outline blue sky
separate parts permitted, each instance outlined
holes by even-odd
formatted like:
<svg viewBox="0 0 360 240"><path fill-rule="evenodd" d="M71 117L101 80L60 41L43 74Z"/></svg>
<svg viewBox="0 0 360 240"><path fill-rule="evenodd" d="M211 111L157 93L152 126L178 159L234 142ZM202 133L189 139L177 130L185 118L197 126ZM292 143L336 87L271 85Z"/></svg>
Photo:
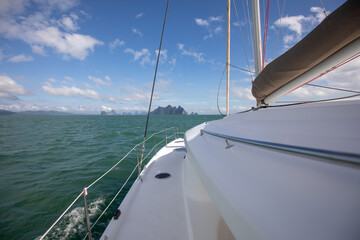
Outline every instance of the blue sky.
<svg viewBox="0 0 360 240"><path fill-rule="evenodd" d="M85 114L99 114L101 110L114 110L120 112L147 111L165 9L166 0L96 1L58 0L0 0L0 108L14 111L33 110L54 110ZM179 1L171 0L155 90L153 106L181 105L189 112L197 112L202 114L217 113L216 101L217 91L224 67L226 56L226 1L185 0ZM281 21L280 16L285 1L270 1L270 9L266 61L271 61L302 38L325 17L319 1L286 1ZM232 67L230 77L230 113L254 106L255 102L251 95L251 77L246 73ZM347 66L342 67L339 72L318 80L321 84L356 89L360 90L359 77L354 73L360 64L358 59ZM231 64L248 69L245 53L235 12L232 5L231 28ZM250 66L253 70L253 56L247 15L246 0L235 0ZM305 100L335 96L331 91L305 87L290 94L284 100ZM330 1L322 0L327 12L332 12L345 1ZM225 105L225 78L221 88L219 101L223 112ZM265 1L260 0L262 29L263 34L265 7ZM352 76L349 83L336 80L345 73Z"/></svg>

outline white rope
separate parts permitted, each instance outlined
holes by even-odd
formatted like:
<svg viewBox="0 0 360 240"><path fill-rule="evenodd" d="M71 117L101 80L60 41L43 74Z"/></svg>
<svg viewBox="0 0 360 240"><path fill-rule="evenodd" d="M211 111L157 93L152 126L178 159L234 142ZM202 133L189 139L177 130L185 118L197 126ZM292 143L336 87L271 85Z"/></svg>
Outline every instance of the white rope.
<svg viewBox="0 0 360 240"><path fill-rule="evenodd" d="M82 191L68 207L60 216L47 231L43 234L39 240L42 240L51 230L58 222L67 212L73 205L81 196L83 193Z"/></svg>

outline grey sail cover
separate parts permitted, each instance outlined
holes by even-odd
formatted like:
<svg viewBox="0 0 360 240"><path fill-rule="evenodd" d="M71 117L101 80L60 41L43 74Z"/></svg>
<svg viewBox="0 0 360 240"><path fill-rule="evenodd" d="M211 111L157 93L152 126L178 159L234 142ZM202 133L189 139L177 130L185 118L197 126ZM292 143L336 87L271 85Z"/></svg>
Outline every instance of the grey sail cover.
<svg viewBox="0 0 360 240"><path fill-rule="evenodd" d="M267 65L263 70L256 78L253 83L252 90L252 94L256 99L261 101L273 92L312 68L320 63L347 45L360 37L360 0L349 0L328 16L311 32L293 47L276 59Z"/></svg>

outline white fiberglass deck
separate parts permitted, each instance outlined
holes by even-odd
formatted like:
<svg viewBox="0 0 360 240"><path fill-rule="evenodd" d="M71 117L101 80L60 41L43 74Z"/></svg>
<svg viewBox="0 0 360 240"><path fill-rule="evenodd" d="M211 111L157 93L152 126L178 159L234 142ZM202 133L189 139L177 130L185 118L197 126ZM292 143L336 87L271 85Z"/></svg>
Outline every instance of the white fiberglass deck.
<svg viewBox="0 0 360 240"><path fill-rule="evenodd" d="M184 199L182 182L182 174L184 162L184 158L186 153L183 139L177 139L160 150L147 165L143 172L142 180L136 180L133 186L120 206L121 214L118 220L112 219L101 239L189 239L189 234ZM154 176L164 172L169 173L171 177L163 179L158 179Z"/></svg>

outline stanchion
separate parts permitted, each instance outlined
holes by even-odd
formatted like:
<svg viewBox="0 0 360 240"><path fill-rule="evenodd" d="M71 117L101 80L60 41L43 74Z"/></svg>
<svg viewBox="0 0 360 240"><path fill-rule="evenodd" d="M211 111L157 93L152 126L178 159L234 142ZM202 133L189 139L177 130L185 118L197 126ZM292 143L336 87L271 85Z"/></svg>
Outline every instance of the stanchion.
<svg viewBox="0 0 360 240"><path fill-rule="evenodd" d="M88 239L91 240L92 240L90 225L89 215L88 212L88 208L86 198L87 192L87 188L84 188L83 192L84 200L84 204L85 208L84 208L86 220L88 233Z"/></svg>

